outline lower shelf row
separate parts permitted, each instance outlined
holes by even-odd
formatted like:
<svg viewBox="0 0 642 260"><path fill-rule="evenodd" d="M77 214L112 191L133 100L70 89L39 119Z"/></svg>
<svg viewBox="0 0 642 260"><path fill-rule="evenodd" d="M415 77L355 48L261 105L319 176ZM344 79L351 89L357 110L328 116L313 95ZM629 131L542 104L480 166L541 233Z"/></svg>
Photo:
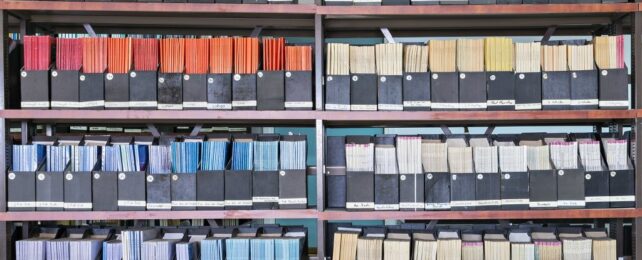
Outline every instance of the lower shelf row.
<svg viewBox="0 0 642 260"><path fill-rule="evenodd" d="M179 260L202 259L261 259L283 259L294 260L303 259L307 254L306 246L307 230L304 226L291 226L283 227L276 225L265 225L249 226L233 227L181 227L129 228L123 229L119 227L108 228L100 227L39 227L32 230L30 237L16 242L16 260L51 259L98 259L109 260L132 259L174 259Z"/></svg>
<svg viewBox="0 0 642 260"><path fill-rule="evenodd" d="M602 171L588 172L573 170L535 170L528 172L480 173L455 174L451 173L397 174L375 174L371 172L348 172L326 175L327 208L344 208L348 210L408 210L412 211L423 210L487 210L504 209L515 210L559 208L620 208L635 207L635 178L633 170Z"/></svg>
<svg viewBox="0 0 642 260"><path fill-rule="evenodd" d="M194 174L147 174L143 172L8 172L8 211L60 211L64 210L75 211L109 211L124 210L128 211L147 210L201 210L288 209L307 209L307 199L306 174L305 170L258 171L233 171L207 171Z"/></svg>

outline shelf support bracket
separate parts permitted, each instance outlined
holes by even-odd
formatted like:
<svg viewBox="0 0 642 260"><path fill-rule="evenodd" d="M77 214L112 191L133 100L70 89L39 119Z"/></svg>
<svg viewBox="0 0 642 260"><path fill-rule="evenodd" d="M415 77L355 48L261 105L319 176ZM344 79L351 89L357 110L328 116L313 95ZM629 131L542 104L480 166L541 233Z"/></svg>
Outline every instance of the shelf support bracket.
<svg viewBox="0 0 642 260"><path fill-rule="evenodd" d="M429 230L433 230L436 226L438 224L438 220L431 220L426 226L427 229Z"/></svg>
<svg viewBox="0 0 642 260"><path fill-rule="evenodd" d="M491 126L488 126L484 133L484 135L492 135L493 131L494 133L495 127L494 125L489 125Z"/></svg>
<svg viewBox="0 0 642 260"><path fill-rule="evenodd" d="M448 126L444 125L441 125L440 127L442 131L445 135L451 135L452 133L450 129L449 130Z"/></svg>
<svg viewBox="0 0 642 260"><path fill-rule="evenodd" d="M147 127L152 135L155 137L160 137L160 133L155 125L150 123L151 124L147 124Z"/></svg>
<svg viewBox="0 0 642 260"><path fill-rule="evenodd" d="M548 43L548 42L553 34L554 34L557 28L556 26L550 26L552 27L548 27L544 35L541 40L542 45L543 44Z"/></svg>
<svg viewBox="0 0 642 260"><path fill-rule="evenodd" d="M89 23L85 23L84 25L83 23L83 26L85 30L91 37L95 37L97 36L93 28Z"/></svg>
<svg viewBox="0 0 642 260"><path fill-rule="evenodd" d="M263 27L259 26L256 26L251 33L250 37L259 37L262 31Z"/></svg>
<svg viewBox="0 0 642 260"><path fill-rule="evenodd" d="M396 42L393 37L388 28L384 27L381 27L383 28L380 28L381 33L383 34L385 38L388 43L396 43Z"/></svg>
<svg viewBox="0 0 642 260"><path fill-rule="evenodd" d="M190 133L190 136L195 137L193 136L197 136L200 132L203 126L202 124L199 124L195 125Z"/></svg>

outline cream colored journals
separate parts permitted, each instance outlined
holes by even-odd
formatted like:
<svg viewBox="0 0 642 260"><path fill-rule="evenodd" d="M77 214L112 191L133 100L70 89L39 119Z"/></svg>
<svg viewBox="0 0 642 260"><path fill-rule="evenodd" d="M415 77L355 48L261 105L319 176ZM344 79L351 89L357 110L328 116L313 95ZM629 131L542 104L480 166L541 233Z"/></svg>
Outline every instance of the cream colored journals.
<svg viewBox="0 0 642 260"><path fill-rule="evenodd" d="M326 70L327 75L349 75L350 71L350 44L334 43L329 43L327 47Z"/></svg>
<svg viewBox="0 0 642 260"><path fill-rule="evenodd" d="M456 72L456 47L457 43L456 40L431 40L429 43L429 61L431 72Z"/></svg>
<svg viewBox="0 0 642 260"><path fill-rule="evenodd" d="M462 260L461 250L462 246L462 243L460 239L438 239L437 252L437 260Z"/></svg>
<svg viewBox="0 0 642 260"><path fill-rule="evenodd" d="M383 247L383 238L373 238L363 237L358 239L357 246L357 260L382 260L383 256L382 257Z"/></svg>
<svg viewBox="0 0 642 260"><path fill-rule="evenodd" d="M379 44L375 45L377 74L380 75L390 76L391 75L402 75L403 71L402 64L403 66L403 45L399 43L386 43L384 44Z"/></svg>
<svg viewBox="0 0 642 260"><path fill-rule="evenodd" d="M336 232L334 236L333 251L333 259L344 260L355 260L357 255L357 247L358 233L354 232Z"/></svg>
<svg viewBox="0 0 642 260"><path fill-rule="evenodd" d="M534 244L530 243L511 243L511 260L533 260L535 259L534 248Z"/></svg>
<svg viewBox="0 0 642 260"><path fill-rule="evenodd" d="M472 242L463 241L462 244L462 260L483 260L484 258L484 243L480 241Z"/></svg>
<svg viewBox="0 0 642 260"><path fill-rule="evenodd" d="M484 39L457 39L457 68L459 72L484 72Z"/></svg>
<svg viewBox="0 0 642 260"><path fill-rule="evenodd" d="M540 43L515 43L515 73L522 73L541 72L541 47Z"/></svg>
<svg viewBox="0 0 642 260"><path fill-rule="evenodd" d="M543 71L568 71L567 60L567 45L542 45L542 67Z"/></svg>
<svg viewBox="0 0 642 260"><path fill-rule="evenodd" d="M567 56L569 70L574 71L593 70L594 66L593 45L590 44L586 45L567 45Z"/></svg>
<svg viewBox="0 0 642 260"><path fill-rule="evenodd" d="M505 260L511 260L511 252L510 243L506 240L485 238L484 243L484 259Z"/></svg>
<svg viewBox="0 0 642 260"><path fill-rule="evenodd" d="M354 74L375 74L376 70L375 69L375 46L350 46L350 72Z"/></svg>
<svg viewBox="0 0 642 260"><path fill-rule="evenodd" d="M515 55L513 42L511 38L497 37L490 37L485 39L484 38L485 60L485 65L486 71L514 71L514 66L515 60L514 55Z"/></svg>
<svg viewBox="0 0 642 260"><path fill-rule="evenodd" d="M594 47L594 53L596 64L599 69L609 69L624 68L624 39L622 34L617 36L602 36L594 37L593 41Z"/></svg>
<svg viewBox="0 0 642 260"><path fill-rule="evenodd" d="M414 247L413 259L418 260L437 260L437 242L432 234L413 233L413 237Z"/></svg>
<svg viewBox="0 0 642 260"><path fill-rule="evenodd" d="M428 72L428 57L429 57L428 53L429 49L428 45L405 45L404 48L404 72L409 73L417 73Z"/></svg>
<svg viewBox="0 0 642 260"><path fill-rule="evenodd" d="M591 252L592 246L592 240L581 237L576 237L574 238L566 238L562 239L562 250L564 259L583 260L592 260L592 256Z"/></svg>
<svg viewBox="0 0 642 260"><path fill-rule="evenodd" d="M394 239L384 239L384 260L410 260L410 240Z"/></svg>
<svg viewBox="0 0 642 260"><path fill-rule="evenodd" d="M592 250L593 260L617 260L616 242L614 239L606 238L597 238L593 239L592 246Z"/></svg>

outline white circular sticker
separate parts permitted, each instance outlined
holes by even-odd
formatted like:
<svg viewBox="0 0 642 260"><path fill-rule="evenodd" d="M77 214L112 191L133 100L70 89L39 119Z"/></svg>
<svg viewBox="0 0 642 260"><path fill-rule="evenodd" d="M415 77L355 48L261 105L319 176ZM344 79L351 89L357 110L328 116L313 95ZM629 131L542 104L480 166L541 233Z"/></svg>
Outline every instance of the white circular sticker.
<svg viewBox="0 0 642 260"><path fill-rule="evenodd" d="M482 180L483 179L483 175L482 174L478 174L477 177L477 179Z"/></svg>
<svg viewBox="0 0 642 260"><path fill-rule="evenodd" d="M137 76L136 72L131 72L130 75L130 77L135 78Z"/></svg>
<svg viewBox="0 0 642 260"><path fill-rule="evenodd" d="M113 80L113 76L114 77L112 73L108 73L106 76L106 79L109 80Z"/></svg>
<svg viewBox="0 0 642 260"><path fill-rule="evenodd" d="M542 77L544 78L542 79L547 79L548 78L547 73L543 73Z"/></svg>
<svg viewBox="0 0 642 260"><path fill-rule="evenodd" d="M616 172L615 171L611 171L610 174L611 177L615 177L616 176Z"/></svg>
<svg viewBox="0 0 642 260"><path fill-rule="evenodd" d="M358 81L358 76L354 75L352 78L353 81Z"/></svg>
<svg viewBox="0 0 642 260"><path fill-rule="evenodd" d="M126 176L124 173L120 173L118 177L120 180L125 180Z"/></svg>
<svg viewBox="0 0 642 260"><path fill-rule="evenodd" d="M465 79L466 77L465 73L460 73L459 77L461 78L459 79Z"/></svg>
<svg viewBox="0 0 642 260"><path fill-rule="evenodd" d="M401 181L405 181L406 180L406 176L405 175L401 175L400 178Z"/></svg>
<svg viewBox="0 0 642 260"><path fill-rule="evenodd" d="M96 173L93 175L94 179L100 179L100 174L98 173Z"/></svg>
<svg viewBox="0 0 642 260"><path fill-rule="evenodd" d="M452 180L456 180L457 179L457 175L452 175Z"/></svg>
<svg viewBox="0 0 642 260"><path fill-rule="evenodd" d="M235 74L233 78L234 78L235 81L239 81L241 79L241 75L237 74Z"/></svg>
<svg viewBox="0 0 642 260"><path fill-rule="evenodd" d="M159 83L164 83L164 81L165 81L163 77L161 77L158 79Z"/></svg>
<svg viewBox="0 0 642 260"><path fill-rule="evenodd" d="M577 76L576 72L573 72L572 75L573 78L577 78Z"/></svg>
<svg viewBox="0 0 642 260"><path fill-rule="evenodd" d="M407 75L406 78L407 81L411 81L412 80L412 76L411 75Z"/></svg>
<svg viewBox="0 0 642 260"><path fill-rule="evenodd" d="M58 74L57 71L52 71L51 75L53 76L51 77L57 77Z"/></svg>
<svg viewBox="0 0 642 260"><path fill-rule="evenodd" d="M183 79L184 77L184 80L188 81L190 78L190 76L188 75L184 75Z"/></svg>
<svg viewBox="0 0 642 260"><path fill-rule="evenodd" d="M562 176L564 175L564 171L563 170L559 170L558 173L561 177Z"/></svg>
<svg viewBox="0 0 642 260"><path fill-rule="evenodd" d="M73 179L73 175L69 173L67 174L66 174L65 178L70 181Z"/></svg>
<svg viewBox="0 0 642 260"><path fill-rule="evenodd" d="M257 73L258 77L262 78L263 76L263 72L259 72Z"/></svg>
<svg viewBox="0 0 642 260"><path fill-rule="evenodd" d="M214 84L214 79L212 78L208 78L208 83L212 84L213 82Z"/></svg>
<svg viewBox="0 0 642 260"><path fill-rule="evenodd" d="M25 71L21 72L21 76L24 77L28 76L27 75L27 73L28 72Z"/></svg>
<svg viewBox="0 0 642 260"><path fill-rule="evenodd" d="M146 180L149 182L153 182L154 181L154 177L150 175L148 176L147 176Z"/></svg>
<svg viewBox="0 0 642 260"><path fill-rule="evenodd" d="M432 78L436 80L437 78L438 80L439 75L438 77L438 73L437 75L436 73L432 75Z"/></svg>
<svg viewBox="0 0 642 260"><path fill-rule="evenodd" d="M592 178L591 174L586 174L585 177L586 180L590 180Z"/></svg>
<svg viewBox="0 0 642 260"><path fill-rule="evenodd" d="M328 76L327 79L327 81L332 81L333 79L333 77L332 76Z"/></svg>
<svg viewBox="0 0 642 260"><path fill-rule="evenodd" d="M173 175L172 178L173 181L177 181L179 179L178 175Z"/></svg>
<svg viewBox="0 0 642 260"><path fill-rule="evenodd" d="M39 179L37 180L43 181L45 179L45 175L41 173L39 173L37 178Z"/></svg>
<svg viewBox="0 0 642 260"><path fill-rule="evenodd" d="M292 72L286 72L285 76L289 78L290 78L292 74L290 73Z"/></svg>
<svg viewBox="0 0 642 260"><path fill-rule="evenodd" d="M85 75L80 75L79 79L80 77L80 81L85 81L86 78Z"/></svg>
<svg viewBox="0 0 642 260"><path fill-rule="evenodd" d="M508 180L508 178L509 180L511 176L509 175L511 174L504 174L504 179Z"/></svg>
<svg viewBox="0 0 642 260"><path fill-rule="evenodd" d="M427 179L432 179L433 177L433 175L431 174L427 174Z"/></svg>
<svg viewBox="0 0 642 260"><path fill-rule="evenodd" d="M521 73L519 75L519 79L523 79L522 80L525 78L525 74Z"/></svg>
<svg viewBox="0 0 642 260"><path fill-rule="evenodd" d="M286 174L286 172L285 171L281 171L278 173L282 176L285 176Z"/></svg>
<svg viewBox="0 0 642 260"><path fill-rule="evenodd" d="M380 77L380 81L382 82L386 82L386 80L387 80L385 76L381 76L383 77Z"/></svg>
<svg viewBox="0 0 642 260"><path fill-rule="evenodd" d="M13 173L9 173L8 176L8 178L11 180L15 179L16 176L15 173L11 172Z"/></svg>
<svg viewBox="0 0 642 260"><path fill-rule="evenodd" d="M494 75L492 75L489 77L491 81L494 81L496 78L496 76Z"/></svg>
<svg viewBox="0 0 642 260"><path fill-rule="evenodd" d="M607 76L608 75L608 71L606 70L602 70L601 74L604 76Z"/></svg>

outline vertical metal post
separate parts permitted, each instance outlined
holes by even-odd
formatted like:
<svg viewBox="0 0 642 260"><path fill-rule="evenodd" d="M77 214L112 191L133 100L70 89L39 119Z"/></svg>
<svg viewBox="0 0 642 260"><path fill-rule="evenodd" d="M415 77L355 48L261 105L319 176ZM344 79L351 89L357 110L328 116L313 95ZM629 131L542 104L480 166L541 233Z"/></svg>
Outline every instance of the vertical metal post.
<svg viewBox="0 0 642 260"><path fill-rule="evenodd" d="M314 18L315 28L315 45L314 47L315 51L315 55L314 59L315 63L315 110L323 110L324 88L324 38L323 19L322 15L315 14Z"/></svg>
<svg viewBox="0 0 642 260"><path fill-rule="evenodd" d="M317 211L320 212L324 211L325 205L325 183L324 156L325 132L325 128L323 120L317 119L315 123L316 135L316 170L317 204ZM317 252L319 259L323 259L324 255L325 235L324 222L320 220L317 220Z"/></svg>
<svg viewBox="0 0 642 260"><path fill-rule="evenodd" d="M325 260L326 258L325 253L325 249L326 223L327 223L325 220L317 219L317 259L320 260ZM329 253L331 252L326 252Z"/></svg>
<svg viewBox="0 0 642 260"><path fill-rule="evenodd" d="M632 58L631 71L631 84L632 94L631 92L632 108L638 109L642 108L642 12L635 12L633 15L631 39ZM642 218L635 218L633 222L632 242L632 259L642 260ZM636 138L635 143L636 150L634 160L636 166L640 165L639 155L642 155L642 121L636 118L634 128ZM636 208L642 208L642 168L636 167L635 174ZM640 0L636 0L635 2L640 2Z"/></svg>
<svg viewBox="0 0 642 260"><path fill-rule="evenodd" d="M8 36L8 12L3 10L4 11L0 11L0 37L2 37L0 43L0 55L3 59L0 59L0 83L0 110L4 110L7 94L7 84L8 58L7 52ZM0 186L4 192L0 192L0 212L6 212L7 205L6 188L6 171L7 156L6 151L7 146L6 142L7 136L6 121L4 118L0 118L0 167L2 174L0 174ZM11 235L11 225L7 222L0 222L0 258L7 259L11 258L11 249L10 245Z"/></svg>

